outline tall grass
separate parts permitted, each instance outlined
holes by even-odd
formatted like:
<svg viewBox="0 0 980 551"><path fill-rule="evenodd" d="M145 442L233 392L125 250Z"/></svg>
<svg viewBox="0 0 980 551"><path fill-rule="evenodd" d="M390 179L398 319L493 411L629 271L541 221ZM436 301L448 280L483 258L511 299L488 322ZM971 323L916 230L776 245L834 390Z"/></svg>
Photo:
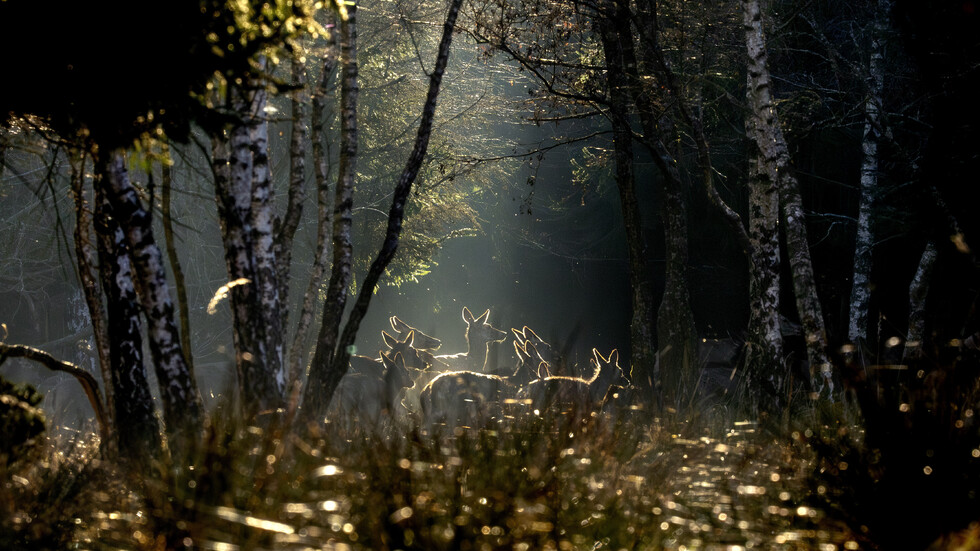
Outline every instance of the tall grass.
<svg viewBox="0 0 980 551"><path fill-rule="evenodd" d="M903 379L886 384L885 375L853 382L853 397L862 409L838 404L825 408L794 406L793 417L764 425L744 419L738 404L719 402L698 414L678 413L664 416L624 409L613 415L562 417L516 414L481 427L420 427L416 422L391 420L378 428L331 422L303 432L242 425L230 416L215 414L196 446L190 466L156 464L134 469L100 457L95 436L64 449L47 442L2 467L0 545L1 549L389 549L450 550L485 549L702 549L732 546L769 549L922 549L943 533L958 530L979 518L975 493L980 477L975 364L960 359L944 365L906 371Z"/></svg>

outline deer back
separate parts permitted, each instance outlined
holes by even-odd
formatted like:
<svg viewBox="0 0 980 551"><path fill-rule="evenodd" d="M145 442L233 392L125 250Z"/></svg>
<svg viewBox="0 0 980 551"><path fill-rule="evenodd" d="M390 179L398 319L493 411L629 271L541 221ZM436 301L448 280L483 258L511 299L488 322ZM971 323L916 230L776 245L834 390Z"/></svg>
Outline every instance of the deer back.
<svg viewBox="0 0 980 551"><path fill-rule="evenodd" d="M500 414L502 399L513 395L513 385L505 379L496 375L465 371L451 371L439 374L427 384L420 394L421 411L423 418L428 425L443 423L453 426L474 426L482 424Z"/></svg>

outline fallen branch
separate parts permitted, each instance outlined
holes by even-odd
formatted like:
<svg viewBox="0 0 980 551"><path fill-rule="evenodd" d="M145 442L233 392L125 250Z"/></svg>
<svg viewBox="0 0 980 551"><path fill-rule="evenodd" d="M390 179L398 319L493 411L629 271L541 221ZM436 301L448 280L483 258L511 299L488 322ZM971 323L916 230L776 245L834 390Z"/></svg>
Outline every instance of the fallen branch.
<svg viewBox="0 0 980 551"><path fill-rule="evenodd" d="M104 443L109 441L110 430L97 381L93 375L71 363L59 360L46 352L26 345L9 345L0 343L0 366L9 358L23 358L35 361L54 371L67 373L75 378L81 385L86 394L95 413L97 422L99 426L99 433Z"/></svg>

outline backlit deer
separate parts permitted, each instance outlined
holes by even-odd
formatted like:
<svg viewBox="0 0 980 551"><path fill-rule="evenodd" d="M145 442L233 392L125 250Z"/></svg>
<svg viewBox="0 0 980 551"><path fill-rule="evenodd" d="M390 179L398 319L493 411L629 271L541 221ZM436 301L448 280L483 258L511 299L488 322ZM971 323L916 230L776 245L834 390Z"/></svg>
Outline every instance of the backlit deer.
<svg viewBox="0 0 980 551"><path fill-rule="evenodd" d="M410 326L394 315L388 319L393 330L397 333L399 337L406 337L410 333L414 334L413 345L415 349L424 351L433 352L439 349L442 344L440 340L425 334L417 329Z"/></svg>
<svg viewBox="0 0 980 551"><path fill-rule="evenodd" d="M493 370L493 374L503 377L506 377L509 382L518 388L525 386L536 378L537 371L542 361L533 343L526 341L522 342L514 340L513 345L518 362L514 368L500 368Z"/></svg>
<svg viewBox="0 0 980 551"><path fill-rule="evenodd" d="M464 307L462 311L462 316L467 326L465 336L468 348L467 352L450 355L441 355L435 356L436 360L446 365L452 370L469 371L487 373L486 365L490 345L506 339L507 333L493 327L488 323L489 309L478 317L474 317L468 308Z"/></svg>
<svg viewBox="0 0 980 551"><path fill-rule="evenodd" d="M365 364L366 369L349 371L341 380L331 400L327 418L332 423L351 431L359 429L366 431L373 431L383 426L384 421L402 414L399 410L401 403L400 395L403 390L412 386L414 382L401 354L391 356L382 352L380 356L382 369L377 371Z"/></svg>
<svg viewBox="0 0 980 551"><path fill-rule="evenodd" d="M389 348L388 356L393 357L397 354L401 354L405 361L406 366L412 369L423 371L429 369L432 364L435 363L434 356L425 350L419 348L416 343L419 337L414 331L410 330L404 336L402 340L396 338L383 331L382 332L383 341Z"/></svg>
<svg viewBox="0 0 980 551"><path fill-rule="evenodd" d="M413 348L414 334L410 331L403 340L399 340L382 331L383 340L389 347L389 352L379 352L379 356L371 357L355 354L350 357L348 375L363 375L378 378L383 378L385 371L385 366L382 356L387 355L389 360L400 354L404 363L410 373L425 370L432 361L432 354Z"/></svg>
<svg viewBox="0 0 980 551"><path fill-rule="evenodd" d="M618 364L618 351L613 349L608 358L602 356L597 349L593 349L593 356L590 360L594 374L589 378L551 375L543 362L539 371L539 379L532 381L520 391L519 395L528 399L532 410L538 415L549 414L570 415L574 418L585 418L601 408L612 388L628 388L631 384Z"/></svg>
<svg viewBox="0 0 980 551"><path fill-rule="evenodd" d="M521 330L511 329L518 342L525 346L530 345L533 350L537 355L538 360L547 363L549 372L553 375L568 375L562 354L553 346L540 337L532 330L528 326L524 326Z"/></svg>
<svg viewBox="0 0 980 551"><path fill-rule="evenodd" d="M495 419L500 419L503 415L503 402L514 396L516 387L505 378L496 375L466 371L451 371L439 374L424 387L420 395L420 403L423 425L431 430L438 425L445 425L450 428L461 427L480 427Z"/></svg>

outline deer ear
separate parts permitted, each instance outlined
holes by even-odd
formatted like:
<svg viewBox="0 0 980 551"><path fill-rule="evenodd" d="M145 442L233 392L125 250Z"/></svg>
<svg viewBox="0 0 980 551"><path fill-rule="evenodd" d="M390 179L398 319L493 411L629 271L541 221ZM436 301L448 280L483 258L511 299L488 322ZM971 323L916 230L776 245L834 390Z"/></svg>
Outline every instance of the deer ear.
<svg viewBox="0 0 980 551"><path fill-rule="evenodd" d="M608 362L614 365L618 365L618 349L614 349L610 352Z"/></svg>
<svg viewBox="0 0 980 551"><path fill-rule="evenodd" d="M464 321L469 324L474 322L475 320L471 312L468 308L464 306L462 312L462 316Z"/></svg>
<svg viewBox="0 0 980 551"><path fill-rule="evenodd" d="M480 323L487 323L489 317L490 311L488 308L484 313L479 316L476 321Z"/></svg>
<svg viewBox="0 0 980 551"><path fill-rule="evenodd" d="M519 330L515 328L511 328L511 330L516 338L519 340L526 340L525 336L524 335L523 330Z"/></svg>
<svg viewBox="0 0 980 551"><path fill-rule="evenodd" d="M380 351L380 356L382 363L386 369L392 368L394 364L394 361L388 353L384 351Z"/></svg>
<svg viewBox="0 0 980 551"><path fill-rule="evenodd" d="M548 367L547 363L543 361L539 363L537 370L537 374L539 379L543 379L552 376Z"/></svg>
<svg viewBox="0 0 980 551"><path fill-rule="evenodd" d="M392 362L397 369L402 370L406 369L405 359L401 352L395 354Z"/></svg>
<svg viewBox="0 0 980 551"><path fill-rule="evenodd" d="M514 350L517 355L519 359L523 361L527 355L527 351L526 350L519 340L514 340L513 343Z"/></svg>
<svg viewBox="0 0 980 551"><path fill-rule="evenodd" d="M524 333L529 340L533 340L536 342L544 342L533 330L526 326L524 328Z"/></svg>
<svg viewBox="0 0 980 551"><path fill-rule="evenodd" d="M401 342L406 343L407 343L409 347L412 347L414 343L415 334L414 330L410 330L412 331L409 331L404 341Z"/></svg>
<svg viewBox="0 0 980 551"><path fill-rule="evenodd" d="M383 340L388 347L392 348L399 342L395 338L384 331L382 331Z"/></svg>
<svg viewBox="0 0 980 551"><path fill-rule="evenodd" d="M398 317L393 315L389 319L390 324L393 330L400 333L404 331L406 328L405 324Z"/></svg>
<svg viewBox="0 0 980 551"><path fill-rule="evenodd" d="M607 363L611 363L612 354L609 359L603 357L599 351L594 347L592 351L595 358L596 363L599 364Z"/></svg>

